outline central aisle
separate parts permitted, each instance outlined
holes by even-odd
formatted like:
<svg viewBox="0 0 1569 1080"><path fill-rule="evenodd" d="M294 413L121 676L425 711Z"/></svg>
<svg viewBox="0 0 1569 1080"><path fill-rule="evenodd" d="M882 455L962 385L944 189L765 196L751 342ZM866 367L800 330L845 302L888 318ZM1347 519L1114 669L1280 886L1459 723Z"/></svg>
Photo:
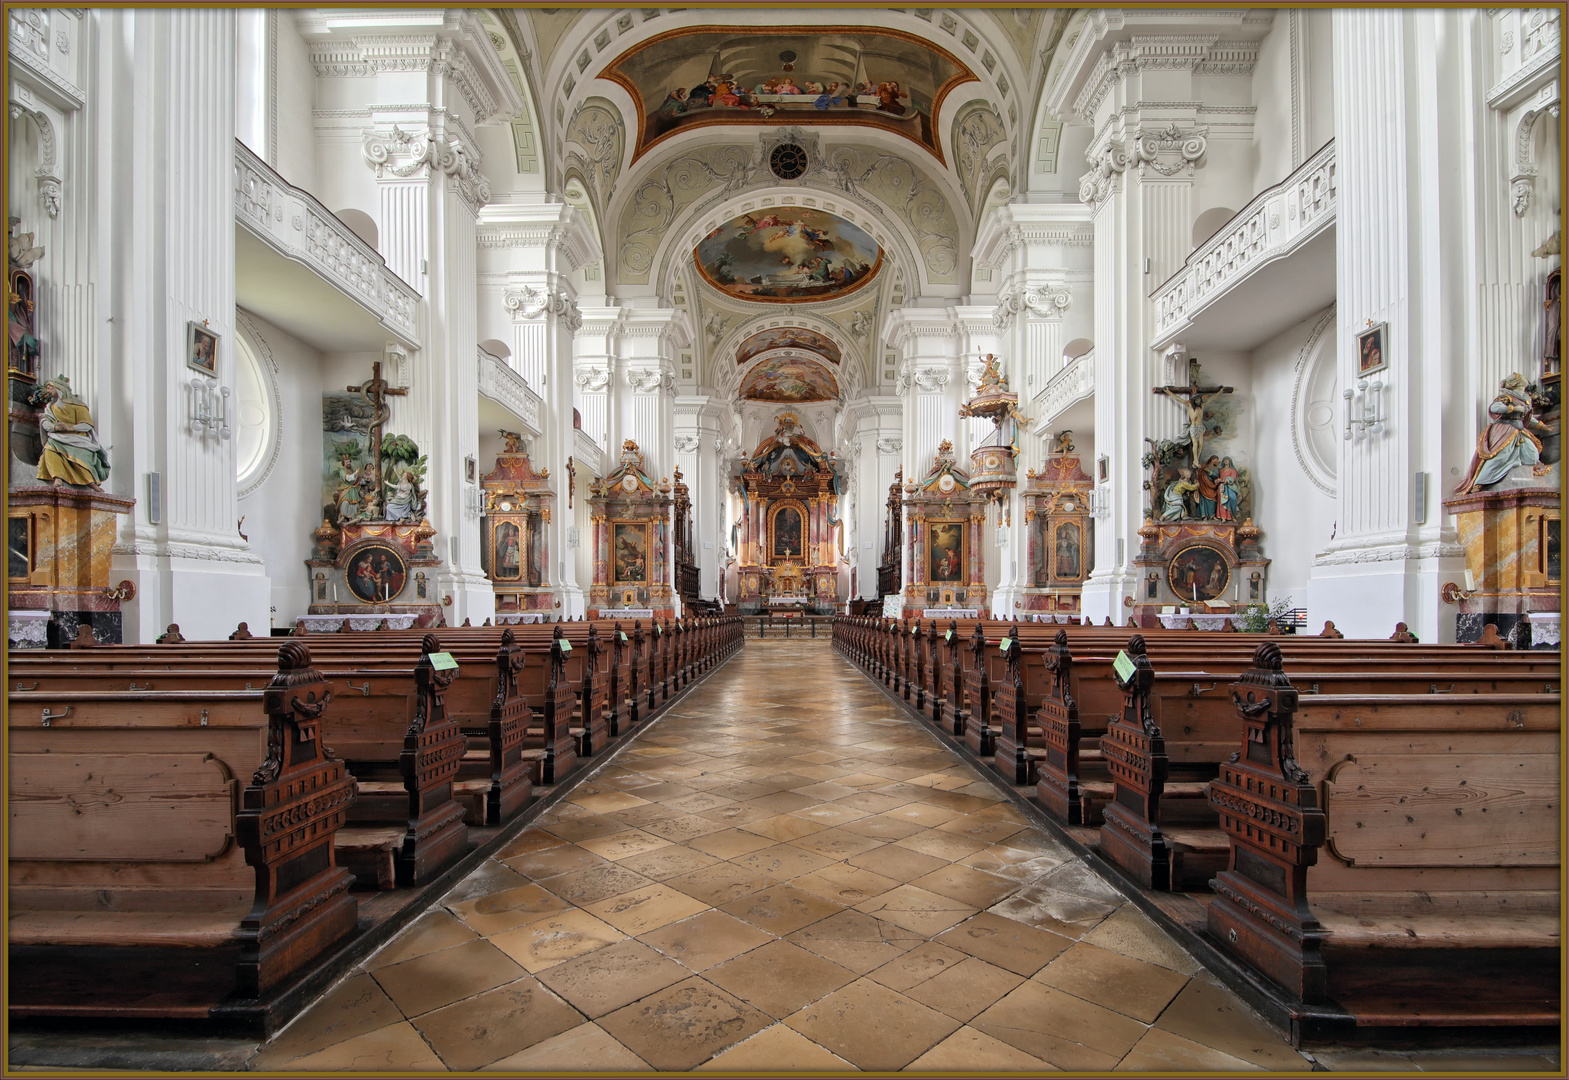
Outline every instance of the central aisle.
<svg viewBox="0 0 1569 1080"><path fill-rule="evenodd" d="M810 1070L1029 1071L1307 1069L1310 1065L1126 901L1010 805L1000 793L820 640L754 641L526 831L263 1048L251 1068L319 1071Z"/></svg>

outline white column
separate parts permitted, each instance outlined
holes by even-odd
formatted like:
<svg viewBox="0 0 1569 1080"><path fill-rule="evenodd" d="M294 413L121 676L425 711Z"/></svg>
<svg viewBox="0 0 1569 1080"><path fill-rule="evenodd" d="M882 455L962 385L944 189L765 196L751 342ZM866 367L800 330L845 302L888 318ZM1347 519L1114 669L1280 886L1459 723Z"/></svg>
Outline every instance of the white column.
<svg viewBox="0 0 1569 1080"><path fill-rule="evenodd" d="M234 12L221 10L103 11L98 71L105 90L97 133L100 150L121 149L114 176L99 178L99 255L105 285L99 312L107 328L99 349L116 360L99 381L97 407L111 451L111 489L131 480L139 505L121 523L112 561L112 580L130 579L137 587L137 599L124 606L124 640L148 643L172 621L191 639L225 638L240 621L267 627L271 590L262 562L238 535L235 443L193 432L187 416L195 371L185 365L187 323L203 325L219 337L217 385L233 387L234 304L234 85L230 68L234 49ZM161 521L151 522L146 477L160 478Z"/></svg>
<svg viewBox="0 0 1569 1080"><path fill-rule="evenodd" d="M1354 388L1359 380L1357 335L1371 323L1387 323L1383 354L1388 367L1372 376L1383 384L1384 430L1363 432L1343 443L1339 471L1337 536L1316 559L1309 583L1310 618L1333 620L1347 636L1387 636L1396 621L1405 621L1422 640L1454 640L1453 610L1442 611L1438 591L1462 569L1452 528L1435 504L1420 523L1413 514L1414 473L1441 474L1446 373L1462 370L1465 338L1454 291L1462 226L1454 214L1453 175L1443 165L1446 119L1441 124L1439 104L1448 81L1448 12L1371 10L1333 12L1339 207L1336 227L1340 385ZM1382 57L1378 65L1359 65L1350 54L1354 50ZM1434 504L1444 493L1442 481L1429 480L1428 495Z"/></svg>
<svg viewBox="0 0 1569 1080"><path fill-rule="evenodd" d="M677 397L674 404L676 464L682 469L684 482L689 487L693 519L693 555L700 574L699 592L705 599L718 597L720 556L728 539L728 524L722 520L721 509L724 500L726 478L721 451L720 427L723 411L723 403L705 396Z"/></svg>

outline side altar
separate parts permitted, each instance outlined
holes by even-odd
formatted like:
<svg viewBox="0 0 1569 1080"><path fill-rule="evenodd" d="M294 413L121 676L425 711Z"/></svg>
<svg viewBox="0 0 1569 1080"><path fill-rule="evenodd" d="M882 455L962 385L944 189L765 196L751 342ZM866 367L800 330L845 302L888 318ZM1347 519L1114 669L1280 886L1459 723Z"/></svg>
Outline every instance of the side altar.
<svg viewBox="0 0 1569 1080"><path fill-rule="evenodd" d="M550 556L547 525L551 522L556 494L548 487L549 469L535 472L517 434L503 431L507 443L503 452L497 455L492 471L480 478L483 505L481 554L482 565L494 588L497 617L554 609L557 602L549 579Z"/></svg>
<svg viewBox="0 0 1569 1080"><path fill-rule="evenodd" d="M905 608L967 608L986 610L988 591L985 582L982 534L989 494L973 490L969 472L959 468L951 441L945 439L939 446L932 465L923 480L906 482L904 504L909 523L910 573L905 592Z"/></svg>
<svg viewBox="0 0 1569 1080"><path fill-rule="evenodd" d="M377 616L412 616L415 626L426 627L444 623L436 583L442 562L433 549L436 532L426 516L427 494L422 488L427 460L408 436L383 434L391 413L386 399L408 393L387 385L377 361L371 378L345 395L324 395L323 523L313 532L314 550L305 565L311 593L310 616L337 616L362 620Z"/></svg>
<svg viewBox="0 0 1569 1080"><path fill-rule="evenodd" d="M1185 608L1202 613L1229 614L1249 605L1266 603L1268 562L1259 543L1263 533L1251 521L1252 478L1230 400L1232 386L1204 386L1198 362L1191 360L1187 385L1156 387L1152 392L1169 398L1183 410L1187 420L1177 438L1150 442L1142 462L1149 471L1145 486L1149 496L1138 552L1133 561L1137 581L1133 607L1134 622L1145 627L1156 626L1163 609Z"/></svg>
<svg viewBox="0 0 1569 1080"><path fill-rule="evenodd" d="M670 554L671 480L665 479L656 484L644 471L644 456L635 441L624 441L618 466L604 479L591 481L589 500L594 531L594 578L588 596L589 617L616 617L615 610L650 609L654 618L673 618L679 614L670 579Z"/></svg>
<svg viewBox="0 0 1569 1080"><path fill-rule="evenodd" d="M738 602L744 614L774 609L831 613L838 605L840 566L834 539L837 528L838 478L834 462L806 433L795 414L785 413L777 417L775 433L760 442L739 479L745 522L738 569Z"/></svg>
<svg viewBox="0 0 1569 1080"><path fill-rule="evenodd" d="M1083 583L1094 569L1094 520L1089 502L1093 481L1084 471L1068 430L1057 434L1054 447L1039 473L1030 470L1021 492L1028 535L1028 582L1024 590L1022 611L1079 616Z"/></svg>

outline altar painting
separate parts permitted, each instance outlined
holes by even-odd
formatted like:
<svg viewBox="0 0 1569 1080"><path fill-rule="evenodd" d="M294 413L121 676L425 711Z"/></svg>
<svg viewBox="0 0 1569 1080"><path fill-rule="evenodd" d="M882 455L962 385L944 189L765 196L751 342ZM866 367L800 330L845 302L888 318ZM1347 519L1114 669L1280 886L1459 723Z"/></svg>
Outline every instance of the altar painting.
<svg viewBox="0 0 1569 1080"><path fill-rule="evenodd" d="M518 581L522 579L524 567L522 533L517 521L504 520L496 525L493 535L494 548L490 562L493 578L498 581Z"/></svg>
<svg viewBox="0 0 1569 1080"><path fill-rule="evenodd" d="M782 303L833 299L856 291L875 275L883 259L878 243L858 225L825 211L789 207L744 214L720 225L699 242L695 255L696 267L707 282L728 295L741 299Z"/></svg>
<svg viewBox="0 0 1569 1080"><path fill-rule="evenodd" d="M1214 548L1202 545L1192 545L1175 553L1167 567L1168 583L1173 593L1181 600L1192 603L1213 600L1223 595L1230 583L1230 569L1223 555Z"/></svg>
<svg viewBox="0 0 1569 1080"><path fill-rule="evenodd" d="M794 507L786 506L779 509L773 519L773 536L771 550L774 559L791 558L801 558L803 551L803 524L801 512Z"/></svg>
<svg viewBox="0 0 1569 1080"><path fill-rule="evenodd" d="M740 395L743 399L783 403L798 403L835 400L840 395L837 382L828 370L815 362L787 357L764 362L750 372L742 384Z"/></svg>
<svg viewBox="0 0 1569 1080"><path fill-rule="evenodd" d="M402 554L391 546L369 545L354 553L345 565L345 578L349 588L356 598L365 603L388 603L397 597L404 588L407 570Z"/></svg>
<svg viewBox="0 0 1569 1080"><path fill-rule="evenodd" d="M638 584L645 585L649 583L649 560L650 554L649 527L648 523L634 523L618 522L613 525L612 540L612 584Z"/></svg>
<svg viewBox="0 0 1569 1080"><path fill-rule="evenodd" d="M934 521L928 523L927 557L928 561L928 581L935 583L959 583L965 581L965 539L966 523L962 521Z"/></svg>

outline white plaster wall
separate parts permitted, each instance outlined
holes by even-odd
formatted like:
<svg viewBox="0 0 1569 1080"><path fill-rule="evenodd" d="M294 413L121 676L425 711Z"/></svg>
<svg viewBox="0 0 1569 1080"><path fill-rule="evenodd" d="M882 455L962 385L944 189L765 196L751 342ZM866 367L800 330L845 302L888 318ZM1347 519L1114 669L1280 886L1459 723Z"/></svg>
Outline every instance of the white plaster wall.
<svg viewBox="0 0 1569 1080"><path fill-rule="evenodd" d="M1263 530L1262 544L1266 557L1272 559L1267 580L1269 599L1290 596L1293 607L1308 607L1309 630L1317 630L1321 625L1309 603L1308 583L1314 555L1328 543L1335 521L1335 499L1314 484L1297 458L1293 445L1291 420L1298 361L1322 315L1317 313L1255 349L1250 359L1254 483L1252 504L1255 523ZM1322 333L1329 342L1335 341L1336 327L1333 319Z"/></svg>
<svg viewBox="0 0 1569 1080"><path fill-rule="evenodd" d="M291 183L317 194L319 179L313 111L315 107L316 77L306 44L296 28L296 11L278 8L273 14L276 22L276 55L275 59L277 115L276 120L277 155L276 168ZM345 207L329 203L329 209L336 211Z"/></svg>
<svg viewBox="0 0 1569 1080"><path fill-rule="evenodd" d="M274 417L274 438L277 442L277 455L268 477L258 489L238 500L251 550L263 559L271 585L272 626L287 627L307 612L311 599L304 562L311 554L313 530L321 523L321 491L323 360L321 353L255 315L244 313L240 325L253 327L257 355L277 387L277 411ZM260 636L262 629L253 624L250 630Z"/></svg>

